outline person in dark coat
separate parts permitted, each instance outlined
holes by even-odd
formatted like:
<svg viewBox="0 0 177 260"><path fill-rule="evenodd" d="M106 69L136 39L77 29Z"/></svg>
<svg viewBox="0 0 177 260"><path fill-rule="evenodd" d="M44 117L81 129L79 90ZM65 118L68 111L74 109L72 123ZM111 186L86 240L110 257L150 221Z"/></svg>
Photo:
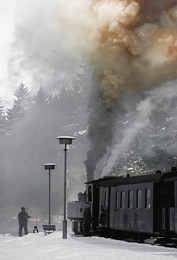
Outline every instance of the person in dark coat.
<svg viewBox="0 0 177 260"><path fill-rule="evenodd" d="M24 227L24 234L27 235L28 233L28 226L27 228L28 222L28 218L30 218L30 217L25 210L24 206L23 208L22 206L21 211L18 215L19 227L19 234L20 238L22 235L22 231Z"/></svg>
<svg viewBox="0 0 177 260"><path fill-rule="evenodd" d="M103 206L101 206L100 222L99 220L99 222L101 226L104 226L105 216L105 210Z"/></svg>
<svg viewBox="0 0 177 260"><path fill-rule="evenodd" d="M83 217L83 235L86 236L90 234L91 224L92 218L91 214L90 205L86 204L86 206L84 210Z"/></svg>

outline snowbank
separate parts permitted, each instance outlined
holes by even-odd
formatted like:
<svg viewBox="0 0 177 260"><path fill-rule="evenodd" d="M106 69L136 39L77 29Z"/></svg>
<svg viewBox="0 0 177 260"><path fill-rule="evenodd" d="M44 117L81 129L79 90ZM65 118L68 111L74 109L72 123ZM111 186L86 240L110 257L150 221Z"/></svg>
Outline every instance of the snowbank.
<svg viewBox="0 0 177 260"><path fill-rule="evenodd" d="M77 237L71 234L68 235L68 239L62 239L62 233L60 230L49 235L44 235L43 232L32 234L22 237L18 237L7 234L4 235L0 234L0 258L4 260L56 260L60 259L65 260L105 260L136 260L140 259L147 260L173 260L177 259L177 249L166 248L155 246L132 243L96 237Z"/></svg>

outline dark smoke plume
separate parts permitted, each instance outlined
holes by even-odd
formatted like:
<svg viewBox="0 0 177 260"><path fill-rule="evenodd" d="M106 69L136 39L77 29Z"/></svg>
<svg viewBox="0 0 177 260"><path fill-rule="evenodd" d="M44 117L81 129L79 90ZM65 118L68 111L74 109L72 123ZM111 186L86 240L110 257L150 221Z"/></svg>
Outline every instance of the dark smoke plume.
<svg viewBox="0 0 177 260"><path fill-rule="evenodd" d="M86 162L87 170L92 172L89 179L93 179L93 173L97 164L106 152L108 146L112 144L112 140L115 119L114 115L117 101L122 94L145 90L163 82L177 77L177 0L156 0L101 0L85 1L81 0L69 1L67 0L61 4L60 21L59 27L68 37L74 50L80 52L82 56L94 69L94 84L97 88L96 95L91 101L90 128L88 135L91 145L91 149L88 153L88 158Z"/></svg>
<svg viewBox="0 0 177 260"><path fill-rule="evenodd" d="M92 93L91 97L90 98L89 115L88 122L89 126L88 131L88 137L90 141L90 148L88 152L87 153L87 160L84 162L86 167L87 175L87 180L89 181L94 179L94 173L96 169L97 164L102 157L107 153L107 148L112 146L112 142L115 130L114 118L117 118L117 110L118 108L120 113L124 112L122 107L117 105L116 109L115 109L111 111L105 108L102 103L98 92L96 94L96 88L95 88Z"/></svg>

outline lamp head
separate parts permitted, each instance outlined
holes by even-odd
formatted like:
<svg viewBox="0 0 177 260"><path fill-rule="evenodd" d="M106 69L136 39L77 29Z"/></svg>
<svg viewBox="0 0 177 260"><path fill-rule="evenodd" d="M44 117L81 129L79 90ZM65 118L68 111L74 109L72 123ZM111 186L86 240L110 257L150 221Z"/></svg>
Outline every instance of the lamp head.
<svg viewBox="0 0 177 260"><path fill-rule="evenodd" d="M47 164L43 164L43 165L46 171L47 170L51 170L55 169L56 164L52 163L45 163Z"/></svg>
<svg viewBox="0 0 177 260"><path fill-rule="evenodd" d="M72 144L72 140L75 140L75 138L70 136L59 136L55 138L58 139L60 144L69 144L67 145Z"/></svg>

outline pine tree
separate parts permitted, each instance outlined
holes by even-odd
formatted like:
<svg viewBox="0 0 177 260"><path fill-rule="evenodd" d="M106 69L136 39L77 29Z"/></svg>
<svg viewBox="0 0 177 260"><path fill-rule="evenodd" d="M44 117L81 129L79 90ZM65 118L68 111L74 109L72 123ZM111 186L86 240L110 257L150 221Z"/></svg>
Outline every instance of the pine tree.
<svg viewBox="0 0 177 260"><path fill-rule="evenodd" d="M37 93L35 97L34 95L34 104L33 109L39 110L43 110L44 109L48 106L49 102L49 97L45 91L44 91L42 87L41 86Z"/></svg>
<svg viewBox="0 0 177 260"><path fill-rule="evenodd" d="M3 106L0 106L0 135L3 136L1 135L6 135L7 131L7 122L5 114L5 111ZM1 99L0 101L1 103Z"/></svg>
<svg viewBox="0 0 177 260"><path fill-rule="evenodd" d="M11 109L7 109L7 117L9 132L11 132L13 128L18 121L26 116L31 109L31 107L32 101L27 87L22 83L21 83L19 87L16 90L14 94L14 101L13 105Z"/></svg>

